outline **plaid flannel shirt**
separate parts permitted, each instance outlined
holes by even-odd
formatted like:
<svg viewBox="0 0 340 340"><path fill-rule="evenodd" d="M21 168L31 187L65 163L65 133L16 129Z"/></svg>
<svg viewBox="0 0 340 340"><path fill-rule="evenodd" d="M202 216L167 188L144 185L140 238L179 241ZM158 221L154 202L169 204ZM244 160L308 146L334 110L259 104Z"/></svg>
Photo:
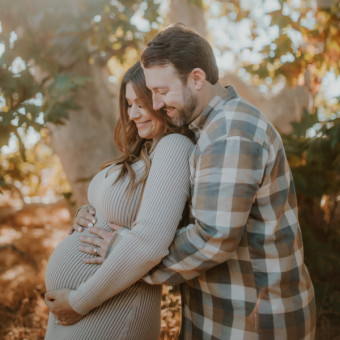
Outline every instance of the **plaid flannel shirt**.
<svg viewBox="0 0 340 340"><path fill-rule="evenodd" d="M296 196L292 177L279 134L261 112L238 96L233 87L228 86L223 97L215 97L201 114L190 126L196 132L197 144L191 157L192 216L193 223L179 230L172 244L168 255L144 280L151 284L181 284L182 302L182 325L180 339L217 339L313 339L315 330L315 307L313 286L303 259L303 247L300 228L298 221Z"/></svg>

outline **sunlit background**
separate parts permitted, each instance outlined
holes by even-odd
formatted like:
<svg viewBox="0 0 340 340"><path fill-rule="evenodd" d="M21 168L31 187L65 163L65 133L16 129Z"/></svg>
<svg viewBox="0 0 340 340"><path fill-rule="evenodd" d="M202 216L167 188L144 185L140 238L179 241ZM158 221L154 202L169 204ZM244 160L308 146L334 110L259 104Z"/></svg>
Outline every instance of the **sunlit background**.
<svg viewBox="0 0 340 340"><path fill-rule="evenodd" d="M299 215L304 238L306 262L312 276L317 298L319 339L335 339L339 333L340 299L339 282L340 274L338 252L340 241L340 6L340 0L248 0L240 1L194 0L96 0L62 1L42 0L0 0L0 251L6 254L0 264L0 286L5 287L0 295L0 320L6 320L6 326L0 321L0 337L6 339L42 339L46 325L46 311L41 297L44 291L43 274L47 258L57 243L64 237L76 207L86 202L87 185L102 163L118 153L113 143L113 128L117 118L117 101L119 82L126 69L136 62L143 47L161 29L174 22L179 21L191 26L207 38L213 47L223 85L233 84L239 93L263 111L281 133L294 178L299 204ZM162 316L162 339L176 339L179 327L180 301L176 287L165 288Z"/></svg>

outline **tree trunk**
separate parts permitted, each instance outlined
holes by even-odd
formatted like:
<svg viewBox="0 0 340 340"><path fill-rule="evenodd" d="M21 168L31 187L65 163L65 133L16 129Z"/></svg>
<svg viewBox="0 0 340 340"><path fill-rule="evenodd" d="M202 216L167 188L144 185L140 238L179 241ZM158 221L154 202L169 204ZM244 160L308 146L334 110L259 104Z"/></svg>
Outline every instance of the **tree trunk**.
<svg viewBox="0 0 340 340"><path fill-rule="evenodd" d="M118 154L113 142L113 130L116 119L118 116L118 92L115 86L108 81L108 74L105 68L95 64L91 65L83 63L77 65L74 70L77 74L91 77L94 80L85 89L81 89L78 94L77 101L82 108L77 111L70 112L70 118L65 121L65 125L59 125L49 124L48 126L50 131L52 147L61 160L64 170L72 189L74 200L78 206L87 202L87 189L89 182L95 173L99 170L102 163Z"/></svg>
<svg viewBox="0 0 340 340"><path fill-rule="evenodd" d="M202 5L199 6L194 3L187 0L171 0L170 3L169 20L170 20L169 24L180 22L194 29L203 36L206 36L206 31L204 15L204 10Z"/></svg>
<svg viewBox="0 0 340 340"><path fill-rule="evenodd" d="M64 125L47 124L50 134L52 147L59 157L72 190L72 200L78 206L87 202L87 190L89 182L98 171L103 162L118 155L113 142L113 129L118 116L118 87L108 81L109 73L106 63L96 60L93 64L89 64L85 58L80 61L78 55L73 52L72 46L77 37L68 34L58 37L59 42L64 41L54 55L62 68L78 76L83 76L91 78L93 82L88 82L85 88L80 89L77 93L76 102L82 108L71 112ZM80 2L62 0L63 6L67 6L68 10L74 16L74 20L78 20L82 10ZM31 17L29 23L33 31L39 30L40 21L39 17ZM35 75L36 79L42 79L48 74L42 74L41 70L36 69Z"/></svg>
<svg viewBox="0 0 340 340"><path fill-rule="evenodd" d="M264 93L259 91L256 87L249 85L244 82L234 74L227 74L220 80L223 85L233 85L240 95L263 112L281 133L288 133L292 131L291 123L300 121L303 113L304 108L311 112L313 105L313 99L312 94L308 91L306 87L300 86L293 89L286 85L284 85L277 93Z"/></svg>

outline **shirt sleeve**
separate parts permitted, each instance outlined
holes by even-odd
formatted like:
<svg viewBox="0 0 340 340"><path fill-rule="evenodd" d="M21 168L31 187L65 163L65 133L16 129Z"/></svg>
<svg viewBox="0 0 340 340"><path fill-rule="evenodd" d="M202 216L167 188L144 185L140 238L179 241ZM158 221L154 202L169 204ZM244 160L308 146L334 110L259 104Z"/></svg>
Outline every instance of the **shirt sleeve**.
<svg viewBox="0 0 340 340"><path fill-rule="evenodd" d="M239 136L220 139L213 142L201 152L195 151L196 169L194 176L192 204L192 214L195 222L179 230L170 248L169 255L164 258L161 263L142 279L149 284L178 284L191 279L203 273L213 267L228 260L236 250L244 233L250 211L263 177L265 167L268 157L268 151L258 143Z"/></svg>
<svg viewBox="0 0 340 340"><path fill-rule="evenodd" d="M160 262L162 258L168 254L168 249L173 239L179 223L182 217L182 213L190 194L190 180L189 157L191 153L193 144L188 138L177 134L171 134L161 139L155 149L149 174L146 183L139 213L133 227L115 246L106 260L98 269L93 276L69 294L69 302L72 308L77 312L84 315L110 298L129 287L141 278Z"/></svg>

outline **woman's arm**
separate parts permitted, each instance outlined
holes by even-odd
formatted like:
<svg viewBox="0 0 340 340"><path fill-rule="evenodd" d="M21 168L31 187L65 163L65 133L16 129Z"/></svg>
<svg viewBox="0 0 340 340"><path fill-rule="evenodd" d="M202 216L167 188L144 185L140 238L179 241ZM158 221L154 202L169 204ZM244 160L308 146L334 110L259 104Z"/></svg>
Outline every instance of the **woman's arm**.
<svg viewBox="0 0 340 340"><path fill-rule="evenodd" d="M90 279L80 285L78 289L69 293L69 302L72 308L77 312L84 315L107 300L130 286L140 279L152 268L160 262L162 258L168 254L168 249L174 237L178 224L181 219L184 206L189 196L190 188L190 181L189 158L193 144L184 136L172 134L165 137L159 142L155 150L149 175L146 183L140 210L132 230L128 233L124 237L111 252L108 258Z"/></svg>

